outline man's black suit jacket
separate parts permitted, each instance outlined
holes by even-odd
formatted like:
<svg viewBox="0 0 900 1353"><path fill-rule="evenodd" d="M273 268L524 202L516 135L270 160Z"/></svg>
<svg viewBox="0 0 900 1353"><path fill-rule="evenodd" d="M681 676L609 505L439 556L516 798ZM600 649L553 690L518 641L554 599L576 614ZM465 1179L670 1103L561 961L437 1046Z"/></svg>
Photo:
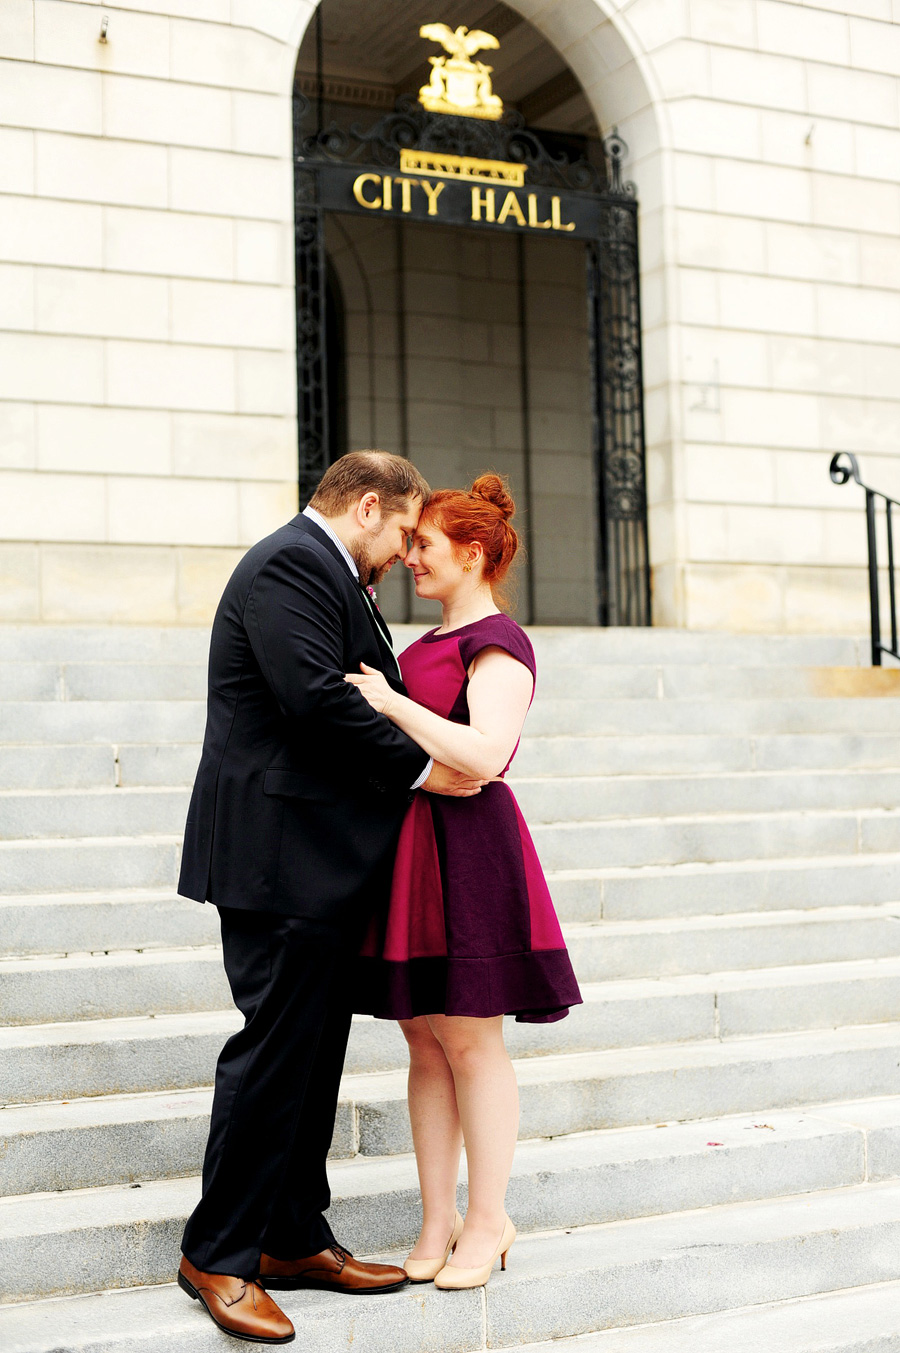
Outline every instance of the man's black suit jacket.
<svg viewBox="0 0 900 1353"><path fill-rule="evenodd" d="M389 634L331 540L316 524L301 514L248 551L229 580L213 623L209 667L208 715L201 760L187 818L179 894L218 905L342 921L384 886L399 826L414 783L427 765L428 755L382 715L375 712L343 676L366 663L383 671L395 689L403 690L389 644Z"/></svg>

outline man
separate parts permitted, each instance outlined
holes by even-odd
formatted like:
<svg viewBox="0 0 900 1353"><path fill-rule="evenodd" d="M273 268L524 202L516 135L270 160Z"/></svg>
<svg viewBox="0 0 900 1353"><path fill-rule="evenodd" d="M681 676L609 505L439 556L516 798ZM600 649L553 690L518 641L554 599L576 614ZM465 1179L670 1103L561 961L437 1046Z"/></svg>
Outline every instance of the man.
<svg viewBox="0 0 900 1353"><path fill-rule="evenodd" d="M343 676L363 663L382 669L395 689L404 689L386 626L366 589L403 558L430 489L408 460L377 451L345 455L327 471L306 511L248 551L228 582L214 621L210 650L208 716L202 755L187 820L179 893L219 907L226 974L246 1025L227 1042L218 1061L201 1201L185 1227L178 1281L225 1332L262 1342L289 1342L295 1330L264 1288L314 1287L353 1293L394 1290L408 1281L402 1268L360 1262L338 1244L322 1214L330 1202L326 1165L350 1023L351 993L342 989L343 971L364 924L387 887L399 825L414 788L466 797L482 785L432 762L422 749L371 707Z"/></svg>

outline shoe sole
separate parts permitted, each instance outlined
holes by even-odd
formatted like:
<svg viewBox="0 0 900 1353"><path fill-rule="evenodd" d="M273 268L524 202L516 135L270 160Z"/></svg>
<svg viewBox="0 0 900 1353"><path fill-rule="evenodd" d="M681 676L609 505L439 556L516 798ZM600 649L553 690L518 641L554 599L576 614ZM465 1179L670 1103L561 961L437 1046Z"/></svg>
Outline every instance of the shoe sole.
<svg viewBox="0 0 900 1353"><path fill-rule="evenodd" d="M229 1328L217 1320L199 1293L192 1286L180 1271L177 1276L177 1282L180 1288L193 1300L199 1301L213 1323L223 1332L232 1337L243 1341L268 1344L284 1344L294 1341L297 1332L293 1331L288 1335L279 1337L269 1337L257 1335L244 1334Z"/></svg>
<svg viewBox="0 0 900 1353"><path fill-rule="evenodd" d="M335 1284L310 1280L297 1280L289 1278L261 1277L256 1280L264 1289L287 1290L315 1290L333 1292L350 1295L376 1295L388 1293L403 1289L411 1282L408 1278L390 1285L370 1288L348 1288Z"/></svg>

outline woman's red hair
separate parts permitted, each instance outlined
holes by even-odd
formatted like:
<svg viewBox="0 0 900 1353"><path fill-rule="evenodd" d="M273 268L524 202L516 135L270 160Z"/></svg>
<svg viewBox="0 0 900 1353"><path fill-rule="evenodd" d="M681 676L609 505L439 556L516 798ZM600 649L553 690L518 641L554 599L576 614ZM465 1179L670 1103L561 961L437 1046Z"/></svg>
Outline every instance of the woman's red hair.
<svg viewBox="0 0 900 1353"><path fill-rule="evenodd" d="M495 589L502 583L509 570L519 546L518 534L509 522L515 512L515 504L505 479L496 474L485 474L476 479L469 491L439 490L433 493L423 513L423 519L432 520L461 550L477 540L484 550L484 579Z"/></svg>

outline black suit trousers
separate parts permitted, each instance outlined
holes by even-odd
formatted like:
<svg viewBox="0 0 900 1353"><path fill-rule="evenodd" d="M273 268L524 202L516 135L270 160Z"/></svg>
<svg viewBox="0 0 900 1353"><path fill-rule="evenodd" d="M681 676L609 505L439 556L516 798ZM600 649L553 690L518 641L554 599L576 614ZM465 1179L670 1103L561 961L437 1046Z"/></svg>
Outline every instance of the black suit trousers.
<svg viewBox="0 0 900 1353"><path fill-rule="evenodd" d="M225 968L235 1003L245 1017L245 1026L228 1040L218 1060L210 1130L203 1170L203 1195L185 1230L181 1250L199 1270L255 1278L262 1252L287 1260L319 1253L335 1241L323 1213L331 1203L325 1163L332 1137L342 1068L351 1024L350 1002L341 991L353 940L359 939L353 927L266 912L220 908Z"/></svg>

